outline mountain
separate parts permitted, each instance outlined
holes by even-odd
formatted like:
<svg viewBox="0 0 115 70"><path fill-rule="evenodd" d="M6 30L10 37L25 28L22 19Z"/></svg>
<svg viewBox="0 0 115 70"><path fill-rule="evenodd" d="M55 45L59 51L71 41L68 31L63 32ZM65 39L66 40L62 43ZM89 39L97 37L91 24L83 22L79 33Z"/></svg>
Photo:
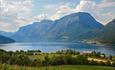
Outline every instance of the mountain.
<svg viewBox="0 0 115 70"><path fill-rule="evenodd" d="M84 33L91 31L94 31L102 28L104 26L98 22L88 13L82 12L78 12L80 13L73 13L64 17L63 17L55 22L58 23L56 25L53 30L52 30L54 34L57 33L56 35L58 35L57 38L58 39L65 39L66 37L66 41L68 37L69 41L72 40L70 41L75 41L76 38L77 40L77 36L79 36Z"/></svg>
<svg viewBox="0 0 115 70"><path fill-rule="evenodd" d="M88 13L82 12L78 12L80 13L73 13L69 15L63 17L58 20L53 21L49 20L43 20L40 22L34 22L33 24L21 27L19 30L20 31L18 31L12 36L10 37L12 38L18 42L31 42L46 41L57 41L72 42L76 41L78 36L80 36L82 34L86 33L90 31L95 31L100 29L104 26L98 22Z"/></svg>
<svg viewBox="0 0 115 70"><path fill-rule="evenodd" d="M5 37L10 37L16 32L8 32L0 31L0 35L7 36Z"/></svg>
<svg viewBox="0 0 115 70"><path fill-rule="evenodd" d="M11 43L16 42L14 40L4 36L0 35L0 44Z"/></svg>
<svg viewBox="0 0 115 70"><path fill-rule="evenodd" d="M44 37L45 39L50 37L51 36L53 35L47 35L50 33L48 33L52 28L54 24L54 22L49 20L43 20L40 22L34 22L33 24L25 26L20 28L18 32L17 32L12 36L10 37L12 38L19 42L21 41L22 43L22 41L25 42L33 42L42 41Z"/></svg>
<svg viewBox="0 0 115 70"><path fill-rule="evenodd" d="M102 42L110 43L115 44L115 19L112 20L112 21L108 23L105 27L103 27L99 33L99 36L96 38L98 39Z"/></svg>

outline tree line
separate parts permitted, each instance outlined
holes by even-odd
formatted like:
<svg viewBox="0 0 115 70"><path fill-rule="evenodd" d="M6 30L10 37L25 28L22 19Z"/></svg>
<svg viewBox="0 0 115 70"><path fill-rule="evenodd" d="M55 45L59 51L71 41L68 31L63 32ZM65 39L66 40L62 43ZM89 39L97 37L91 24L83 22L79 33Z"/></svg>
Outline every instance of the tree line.
<svg viewBox="0 0 115 70"><path fill-rule="evenodd" d="M33 59L35 60L29 58L28 56L30 55L34 55L32 53L36 52L40 52L41 54L41 51L40 50L36 50L35 52L35 50L31 51L21 51L23 50L14 52L10 51L5 51L0 49L0 63L3 64L3 63L13 65L28 66L47 66L52 65L50 66L55 65L97 65L110 66L114 66L115 68L115 61L112 62L112 64L109 60L112 60L110 56L109 58L110 59L106 62L101 62L93 61L93 60L91 61L87 60L89 56L90 57L95 57L102 58L100 57L101 53L92 52L91 54L85 54L81 55L80 53L73 50L64 50L58 51L54 54L59 54L58 56L54 55L54 56L50 58L49 55L51 54L48 54L44 55L44 60L37 59ZM105 58L106 58L106 56L102 57ZM104 53L103 55L105 55Z"/></svg>

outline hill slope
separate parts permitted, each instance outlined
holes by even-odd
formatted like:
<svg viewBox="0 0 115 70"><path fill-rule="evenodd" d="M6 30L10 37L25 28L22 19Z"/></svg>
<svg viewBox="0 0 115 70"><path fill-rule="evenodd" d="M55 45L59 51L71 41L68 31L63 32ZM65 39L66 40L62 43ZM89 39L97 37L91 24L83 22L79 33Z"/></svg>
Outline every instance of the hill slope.
<svg viewBox="0 0 115 70"><path fill-rule="evenodd" d="M104 28L102 28L99 34L98 40L99 38L101 41L102 42L106 42L115 44L115 19L113 20L107 24Z"/></svg>
<svg viewBox="0 0 115 70"><path fill-rule="evenodd" d="M0 35L0 44L11 43L16 42L14 40L4 36Z"/></svg>

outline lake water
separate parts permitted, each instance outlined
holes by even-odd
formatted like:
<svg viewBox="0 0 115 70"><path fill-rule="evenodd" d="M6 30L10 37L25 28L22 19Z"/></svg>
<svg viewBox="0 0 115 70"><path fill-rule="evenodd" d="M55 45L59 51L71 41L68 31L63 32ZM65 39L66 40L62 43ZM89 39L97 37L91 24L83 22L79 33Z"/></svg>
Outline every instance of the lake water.
<svg viewBox="0 0 115 70"><path fill-rule="evenodd" d="M115 55L115 46L111 46L97 45L92 45L80 43L14 43L10 44L0 45L0 49L3 49L9 51L23 50L27 51L25 50L40 50L44 52L53 52L64 49L71 49L82 52L83 51L93 51L105 53L105 54L109 55L112 54L110 55Z"/></svg>

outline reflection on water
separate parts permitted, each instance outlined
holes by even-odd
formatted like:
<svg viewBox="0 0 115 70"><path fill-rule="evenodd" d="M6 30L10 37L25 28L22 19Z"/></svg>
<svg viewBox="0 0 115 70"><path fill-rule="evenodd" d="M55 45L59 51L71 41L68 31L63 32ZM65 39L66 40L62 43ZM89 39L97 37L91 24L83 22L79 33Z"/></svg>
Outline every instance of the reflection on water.
<svg viewBox="0 0 115 70"><path fill-rule="evenodd" d="M58 50L67 49L73 49L77 51L92 51L101 52L107 54L115 55L115 46L101 46L97 45L99 46L94 45L90 45L81 43L56 43L58 42L53 43L49 42L51 43L14 43L10 44L0 45L0 49L3 49L9 51L23 50L27 51L25 50L38 50L38 49L44 52L54 52Z"/></svg>

